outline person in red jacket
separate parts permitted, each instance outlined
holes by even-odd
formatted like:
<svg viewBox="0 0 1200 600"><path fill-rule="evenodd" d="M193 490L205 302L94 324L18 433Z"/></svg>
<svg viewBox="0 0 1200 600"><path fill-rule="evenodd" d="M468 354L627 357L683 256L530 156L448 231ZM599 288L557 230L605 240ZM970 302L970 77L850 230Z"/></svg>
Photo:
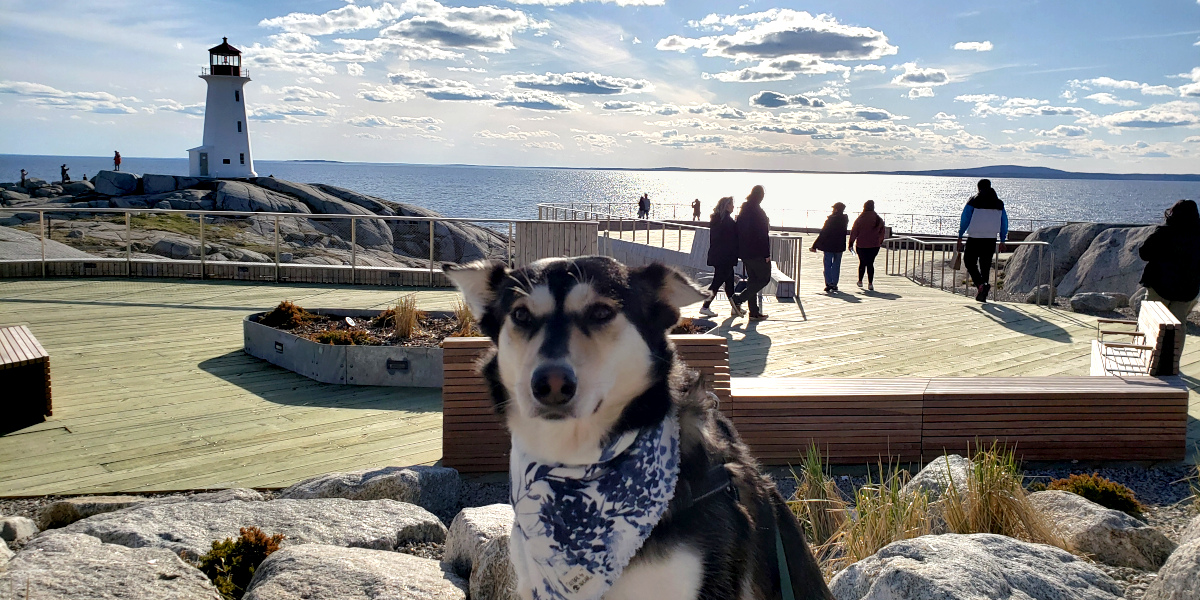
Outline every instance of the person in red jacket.
<svg viewBox="0 0 1200 600"><path fill-rule="evenodd" d="M122 160L119 151L114 151L114 156L113 160L114 170L116 171L120 171L120 167Z"/></svg>
<svg viewBox="0 0 1200 600"><path fill-rule="evenodd" d="M849 250L854 254L856 241L858 246L857 251L859 261L857 286L862 289L864 273L867 277L869 291L874 291L873 283L874 275L874 261L879 252L886 235L886 229L884 221L875 211L875 204L873 200L869 200L864 203L862 212L855 221L851 229L849 240Z"/></svg>

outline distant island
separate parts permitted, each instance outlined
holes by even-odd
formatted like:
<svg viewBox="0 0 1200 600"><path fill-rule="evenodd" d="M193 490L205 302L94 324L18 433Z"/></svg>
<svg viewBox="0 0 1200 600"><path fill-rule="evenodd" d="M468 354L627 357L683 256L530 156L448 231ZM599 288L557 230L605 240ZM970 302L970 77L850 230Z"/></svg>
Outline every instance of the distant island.
<svg viewBox="0 0 1200 600"><path fill-rule="evenodd" d="M650 171L780 173L840 174L865 174L987 178L1070 179L1115 180L1166 181L1200 182L1200 174L1136 174L1072 172L1043 167L1029 167L1014 165L997 165L981 167L960 169L945 169L914 171L836 171L814 170L750 169L701 169L681 167L666 167L643 169L617 168L596 168L591 170ZM544 167L553 168L576 169L571 167Z"/></svg>

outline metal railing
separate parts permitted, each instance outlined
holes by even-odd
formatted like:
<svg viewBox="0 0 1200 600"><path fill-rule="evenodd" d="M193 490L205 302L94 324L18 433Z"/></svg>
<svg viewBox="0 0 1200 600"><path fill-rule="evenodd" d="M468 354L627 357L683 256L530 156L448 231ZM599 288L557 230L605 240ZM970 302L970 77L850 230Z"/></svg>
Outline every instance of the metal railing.
<svg viewBox="0 0 1200 600"><path fill-rule="evenodd" d="M897 231L934 235L952 235L957 233L960 218L959 214L944 214L889 212L880 212L888 226ZM829 213L828 209L800 209L772 206L767 208L769 215L773 217L772 227L815 229L821 227ZM585 213L609 214L630 219L636 218L636 202L574 202L570 203L557 203L552 205L565 210L575 210ZM690 219L694 213L690 205L675 203L652 203L650 217L660 221ZM1064 219L1010 217L1010 230L1033 231L1042 227L1067 224L1070 220ZM702 212L701 220L707 221L711 206L710 202L706 212ZM852 222L859 213L848 210L846 213Z"/></svg>
<svg viewBox="0 0 1200 600"><path fill-rule="evenodd" d="M625 241L639 242L639 236L644 244L687 253L691 251L693 236L688 236L685 243L684 231L707 230L707 227L697 226L660 220L638 218L604 212L601 204L559 204L543 203L538 205L538 219L552 221L597 221L603 234L600 243L600 253L611 256L613 231L617 231L617 239L626 239L623 232L630 231L630 237Z"/></svg>
<svg viewBox="0 0 1200 600"><path fill-rule="evenodd" d="M426 262L430 286L434 283L439 261L453 261L439 255L439 225L462 223L482 225L481 258L500 260L513 267L517 251L514 224L537 222L533 220L455 218L408 216L329 214L135 208L51 208L43 207L0 207L0 215L37 213L36 220L24 220L21 226L36 226L40 245L40 257L31 260L40 263L42 277L46 276L46 265L56 263L125 263L125 275L133 276L135 263L199 263L201 280L209 276L208 265L218 262L210 257L214 246L222 246L244 254L246 249L237 245L271 249L270 261L252 260L247 261L221 260L221 263L274 265L274 281L280 281L281 266L336 270L349 269L351 283L359 283L358 271L365 269L389 271L411 271L415 268L363 265L363 257L373 249L358 243L362 221L385 222L393 232L402 223L409 224L408 242L416 243L417 238L427 243L428 253L424 257L392 252L391 256L407 258L411 262ZM134 218L154 216L180 216L198 228L198 250L196 259L142 259L134 257ZM46 243L51 234L53 217L66 214L75 215L60 221L74 223L102 220L106 217L115 217L118 227L123 223L123 248L110 244L107 256L56 258L47 256ZM305 245L306 236L327 237L332 245L326 248L339 254L348 251L350 256L341 265L289 262L286 255L301 252L318 254ZM215 239L208 229L247 221L271 238L269 246L243 240ZM289 220L308 221L311 233L300 227L281 235ZM178 232L179 227L163 229L152 223L138 228L145 231ZM8 263L29 263L31 259L0 259L0 265Z"/></svg>
<svg viewBox="0 0 1200 600"><path fill-rule="evenodd" d="M250 69L244 66L239 68L239 75L235 75L237 76L250 78ZM206 76L210 75L211 71L211 67L201 67L201 76Z"/></svg>
<svg viewBox="0 0 1200 600"><path fill-rule="evenodd" d="M886 274L903 276L920 285L952 291L959 289L957 283L957 272L952 263L958 242L956 237L926 236L919 238L911 236L898 236L884 240ZM1049 284L1049 294L1045 299L1047 306L1053 306L1056 292L1053 279L1054 251L1052 245L1043 241L1004 242L1005 247L1037 246L1037 263L1035 292L1041 284L1045 254L1049 253L1049 266L1046 270L1045 284ZM991 274L993 290L1000 290L1001 254L998 245L993 254ZM1036 304L1041 305L1044 297L1039 293L1036 297ZM970 286L965 281L961 291L967 292ZM947 274L951 278L947 286Z"/></svg>

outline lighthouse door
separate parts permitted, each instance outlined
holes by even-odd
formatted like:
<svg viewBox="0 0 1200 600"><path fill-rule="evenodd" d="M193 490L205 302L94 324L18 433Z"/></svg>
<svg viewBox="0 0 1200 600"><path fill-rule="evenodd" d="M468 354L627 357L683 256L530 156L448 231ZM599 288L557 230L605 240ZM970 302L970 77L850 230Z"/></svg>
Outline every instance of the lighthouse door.
<svg viewBox="0 0 1200 600"><path fill-rule="evenodd" d="M209 176L208 159L208 153L202 151L199 155L199 162L200 176L205 177Z"/></svg>

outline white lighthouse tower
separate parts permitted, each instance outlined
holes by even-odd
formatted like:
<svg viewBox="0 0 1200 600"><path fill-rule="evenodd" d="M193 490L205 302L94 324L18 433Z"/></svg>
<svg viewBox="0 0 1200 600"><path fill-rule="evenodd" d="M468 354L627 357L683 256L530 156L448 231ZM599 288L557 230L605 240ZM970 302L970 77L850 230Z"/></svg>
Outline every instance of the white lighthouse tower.
<svg viewBox="0 0 1200 600"><path fill-rule="evenodd" d="M244 85L251 80L241 66L241 52L232 46L223 37L223 43L209 50L210 59L208 68L203 69L200 77L208 83L203 136L203 145L189 150L189 176L223 178L255 177L252 158L244 91Z"/></svg>

